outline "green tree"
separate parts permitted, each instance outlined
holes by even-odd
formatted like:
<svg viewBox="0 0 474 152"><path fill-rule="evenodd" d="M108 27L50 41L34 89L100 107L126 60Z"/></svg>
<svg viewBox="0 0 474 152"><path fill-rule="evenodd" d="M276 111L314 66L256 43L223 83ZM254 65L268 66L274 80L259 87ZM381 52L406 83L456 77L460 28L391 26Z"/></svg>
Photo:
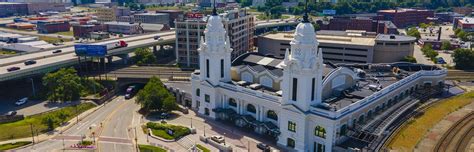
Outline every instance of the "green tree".
<svg viewBox="0 0 474 152"><path fill-rule="evenodd" d="M139 48L135 50L135 57L138 65L139 64L151 64L156 63L157 59L155 55L153 54L149 48Z"/></svg>
<svg viewBox="0 0 474 152"><path fill-rule="evenodd" d="M47 91L47 99L53 102L62 101L71 101L79 99L83 86L81 83L80 77L76 74L76 70L72 68L62 68L56 72L46 74L43 78L43 85L46 87Z"/></svg>
<svg viewBox="0 0 474 152"><path fill-rule="evenodd" d="M42 119L42 124L46 125L48 128L46 129L50 130L53 130L55 127L57 122L57 118L55 116L51 115L47 115L43 118Z"/></svg>
<svg viewBox="0 0 474 152"><path fill-rule="evenodd" d="M442 43L441 50L450 50L451 48L451 43L448 41L443 41Z"/></svg>
<svg viewBox="0 0 474 152"><path fill-rule="evenodd" d="M419 26L421 28L425 29L429 27L429 25L424 23L420 23Z"/></svg>
<svg viewBox="0 0 474 152"><path fill-rule="evenodd" d="M401 60L401 61L415 63L417 63L417 61L415 57L411 56L406 56L402 59Z"/></svg>
<svg viewBox="0 0 474 152"><path fill-rule="evenodd" d="M165 112L172 112L170 111L175 110L177 109L176 98L173 96L169 96L165 98L163 102L163 105L162 110Z"/></svg>
<svg viewBox="0 0 474 152"><path fill-rule="evenodd" d="M474 51L473 51L469 49L456 49L452 55L454 63L455 63L455 67L458 69L474 69Z"/></svg>
<svg viewBox="0 0 474 152"><path fill-rule="evenodd" d="M407 32L407 35L415 37L418 39L422 38L421 37L420 32L415 28L409 28Z"/></svg>
<svg viewBox="0 0 474 152"><path fill-rule="evenodd" d="M59 119L61 123L65 123L65 122L70 115L71 115L69 112L65 111L59 111L61 112L57 113L57 118Z"/></svg>
<svg viewBox="0 0 474 152"><path fill-rule="evenodd" d="M136 102L140 104L143 110L147 112L159 110L164 111L169 111L175 109L173 105L168 102L175 101L175 100L174 96L166 89L160 79L156 77L152 77L148 82L143 89L139 91L137 95Z"/></svg>

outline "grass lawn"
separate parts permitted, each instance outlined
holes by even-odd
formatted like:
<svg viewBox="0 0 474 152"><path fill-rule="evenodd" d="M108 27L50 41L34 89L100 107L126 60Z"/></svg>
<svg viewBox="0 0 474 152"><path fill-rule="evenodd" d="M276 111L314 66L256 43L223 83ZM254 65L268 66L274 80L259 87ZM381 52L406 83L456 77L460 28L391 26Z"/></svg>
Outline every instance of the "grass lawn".
<svg viewBox="0 0 474 152"><path fill-rule="evenodd" d="M27 141L20 141L22 142L10 143L0 145L0 151L13 149L16 148L24 146L29 144L33 142Z"/></svg>
<svg viewBox="0 0 474 152"><path fill-rule="evenodd" d="M204 152L211 152L209 149L199 144L196 145L198 149L200 149Z"/></svg>
<svg viewBox="0 0 474 152"><path fill-rule="evenodd" d="M73 36L74 34L72 30L72 28L70 31L64 32L59 32L55 33L55 34L67 36Z"/></svg>
<svg viewBox="0 0 474 152"><path fill-rule="evenodd" d="M282 15L278 18L270 18L270 16L267 16L263 13L256 16L256 18L260 20L264 20L271 19L269 20L274 19L287 19L291 17L288 15Z"/></svg>
<svg viewBox="0 0 474 152"><path fill-rule="evenodd" d="M0 55L12 55L17 53L14 51L12 51L0 50Z"/></svg>
<svg viewBox="0 0 474 152"><path fill-rule="evenodd" d="M149 145L139 145L139 148L140 152L166 152L166 150L162 148Z"/></svg>
<svg viewBox="0 0 474 152"><path fill-rule="evenodd" d="M172 140L190 134L190 129L186 127L182 126L167 124L150 122L146 124L146 127L151 129L153 135L169 140ZM173 134L171 135L167 133L167 130L172 130L173 132Z"/></svg>
<svg viewBox="0 0 474 152"><path fill-rule="evenodd" d="M64 42L68 42L72 40L64 38L51 37L47 36L46 36L39 36L39 40L41 40L45 41L49 43L54 43L58 42L62 39Z"/></svg>
<svg viewBox="0 0 474 152"><path fill-rule="evenodd" d="M170 135L167 134L165 130L152 129L152 131L153 135L164 138L165 139L170 140L174 139L174 137Z"/></svg>
<svg viewBox="0 0 474 152"><path fill-rule="evenodd" d="M0 141L4 141L7 140L27 137L31 137L31 131L30 124L34 125L33 126L33 130L37 130L41 133L45 133L49 131L47 125L42 123L43 118L50 117L52 116L56 118L59 113L67 113L66 121L69 121L77 115L91 108L95 107L95 105L91 103L83 103L77 106L77 114L75 106L71 106L62 108L61 109L42 114L38 115L29 116L22 120L14 122L0 124ZM54 126L57 127L57 125Z"/></svg>
<svg viewBox="0 0 474 152"><path fill-rule="evenodd" d="M445 117L445 116L474 101L474 92L470 92L454 97L440 101L431 107L427 109L423 115L419 117L409 121L400 131L390 142L389 140L388 148L393 150L404 151L409 151L413 150L418 143L431 128Z"/></svg>

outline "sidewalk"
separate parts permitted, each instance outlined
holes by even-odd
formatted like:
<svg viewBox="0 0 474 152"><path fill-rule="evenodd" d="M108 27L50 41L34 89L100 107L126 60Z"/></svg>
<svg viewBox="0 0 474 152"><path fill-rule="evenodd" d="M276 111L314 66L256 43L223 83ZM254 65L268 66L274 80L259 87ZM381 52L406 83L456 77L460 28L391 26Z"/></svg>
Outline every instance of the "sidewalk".
<svg viewBox="0 0 474 152"><path fill-rule="evenodd" d="M137 129L138 139L138 144L151 145L158 147L160 147L170 151L181 152L185 152L189 150L182 146L177 142L176 141L172 142L167 142L153 138L152 137L145 134L141 129L139 126L140 130L139 132ZM219 150L211 145L210 145L199 140L199 135L202 135L200 133L196 132L196 134L191 134L184 137L191 139L190 140L195 143L191 143L194 144L199 144L211 150L212 151L219 151ZM151 121L145 118L140 118L140 121L137 121L141 124L145 124L148 122L157 122L155 121ZM170 124L174 124L186 126L190 126L177 123L173 123L168 121Z"/></svg>
<svg viewBox="0 0 474 152"><path fill-rule="evenodd" d="M78 119L74 118L70 120L65 125L55 128L56 129L47 133L44 133L34 137L35 143L36 144L50 139L58 135L62 132L70 128L76 124L77 120ZM84 119L86 117L100 108L104 106L103 105L99 105L86 111L78 115L79 121L80 121ZM4 141L0 141L0 145L10 143L22 141L31 141L32 139L32 137L27 137L23 138L15 139Z"/></svg>
<svg viewBox="0 0 474 152"><path fill-rule="evenodd" d="M429 151L433 151L434 148L440 139L447 130L454 124L459 120L471 112L474 111L474 102L473 102L469 104L456 111L451 113L445 117L439 122L434 126L433 126L427 134L425 134L424 138L416 145L415 152Z"/></svg>

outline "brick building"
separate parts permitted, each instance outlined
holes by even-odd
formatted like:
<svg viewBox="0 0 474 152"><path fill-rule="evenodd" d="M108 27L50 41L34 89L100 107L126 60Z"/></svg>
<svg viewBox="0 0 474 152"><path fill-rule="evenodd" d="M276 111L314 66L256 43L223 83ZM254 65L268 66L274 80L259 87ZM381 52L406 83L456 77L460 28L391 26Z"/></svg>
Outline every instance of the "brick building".
<svg viewBox="0 0 474 152"><path fill-rule="evenodd" d="M453 10L453 12L465 15L469 15L472 14L473 10L472 8L468 7L454 7Z"/></svg>
<svg viewBox="0 0 474 152"><path fill-rule="evenodd" d="M28 13L28 8L26 3L16 3L4 2L0 2L0 17L5 17L17 15L27 15Z"/></svg>
<svg viewBox="0 0 474 152"><path fill-rule="evenodd" d="M387 20L393 22L397 27L401 27L402 28L407 27L411 25L417 25L420 23L427 23L429 22L427 18L433 18L434 16L434 11L430 10L410 9L398 9L394 10L381 10L377 12L377 16L378 15L382 16L382 20Z"/></svg>
<svg viewBox="0 0 474 152"><path fill-rule="evenodd" d="M62 20L50 20L46 21L38 21L37 24L37 29L38 33L45 33L43 34L52 33L61 32L65 32L70 30L70 25L68 21Z"/></svg>
<svg viewBox="0 0 474 152"><path fill-rule="evenodd" d="M397 28L391 21L382 21L376 20L369 18L364 18L342 17L336 17L332 19L327 23L327 24L322 21L316 21L319 25L321 30L333 30L337 31L356 30L364 31L369 32L374 32L382 34L396 34L398 33Z"/></svg>
<svg viewBox="0 0 474 152"><path fill-rule="evenodd" d="M165 13L169 14L169 24L167 25L171 25L169 26L173 27L175 26L174 21L177 20L182 20L183 18L183 11L179 10L157 10L156 13Z"/></svg>
<svg viewBox="0 0 474 152"><path fill-rule="evenodd" d="M73 28L74 37L84 38L88 38L90 37L90 33L93 32L105 31L107 30L105 25L101 24L89 24L87 25L74 25Z"/></svg>

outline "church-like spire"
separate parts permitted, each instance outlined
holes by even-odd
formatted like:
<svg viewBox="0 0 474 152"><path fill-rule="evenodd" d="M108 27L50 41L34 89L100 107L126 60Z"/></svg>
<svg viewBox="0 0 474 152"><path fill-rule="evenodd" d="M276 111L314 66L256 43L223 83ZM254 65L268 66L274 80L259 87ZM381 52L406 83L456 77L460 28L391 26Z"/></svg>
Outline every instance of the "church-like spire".
<svg viewBox="0 0 474 152"><path fill-rule="evenodd" d="M303 21L301 22L305 23L309 23L308 14L308 0L305 0L305 11L303 17Z"/></svg>
<svg viewBox="0 0 474 152"><path fill-rule="evenodd" d="M216 5L216 1L214 0L213 7L212 17L213 16L217 16L218 14L217 15Z"/></svg>

